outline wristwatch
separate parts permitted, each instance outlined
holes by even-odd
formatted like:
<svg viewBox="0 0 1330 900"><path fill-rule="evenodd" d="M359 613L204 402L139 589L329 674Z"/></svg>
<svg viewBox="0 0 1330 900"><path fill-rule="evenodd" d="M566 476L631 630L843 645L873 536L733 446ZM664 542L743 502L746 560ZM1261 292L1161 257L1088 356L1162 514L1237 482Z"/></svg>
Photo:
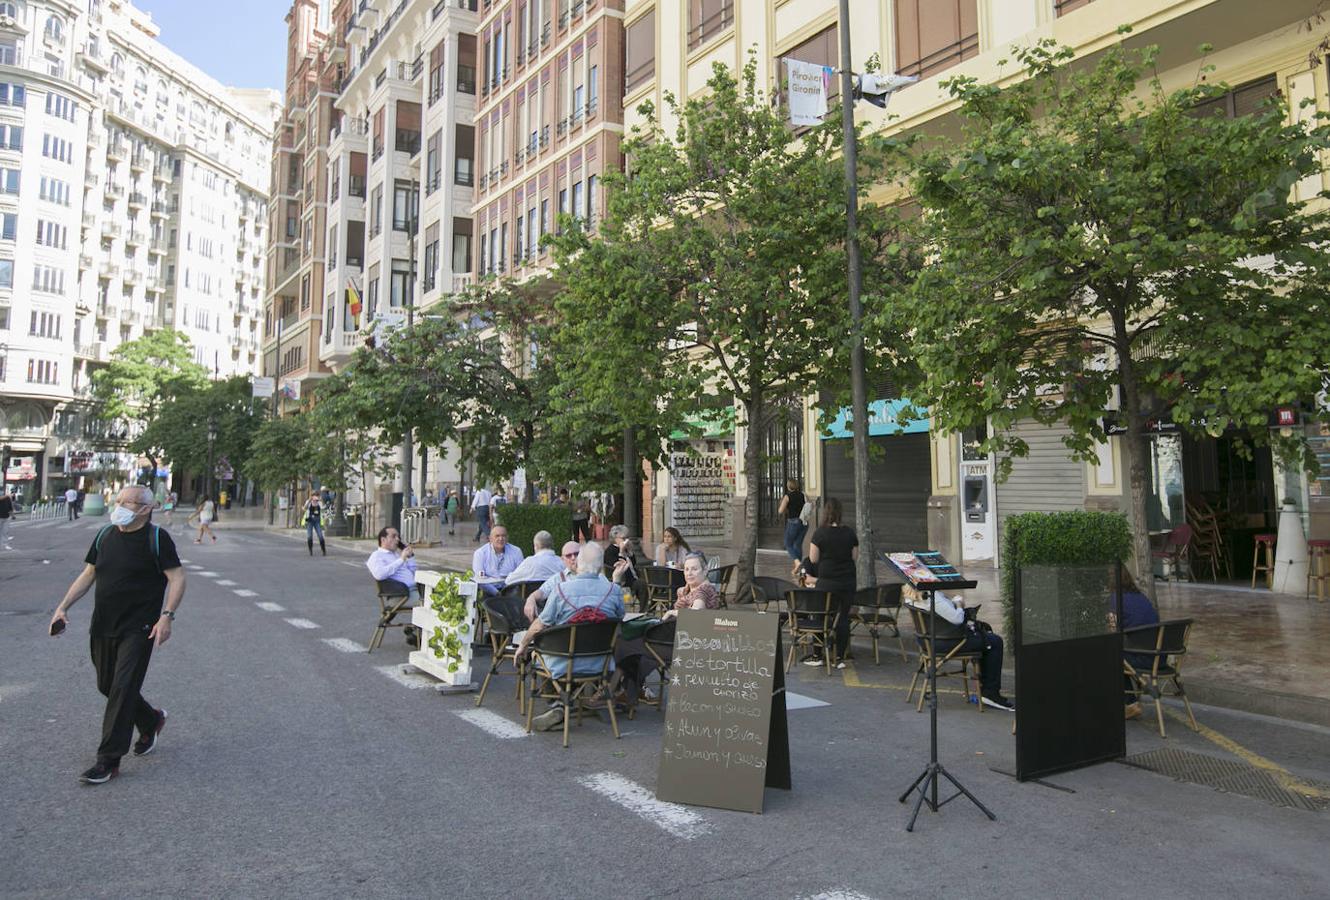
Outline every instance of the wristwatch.
<svg viewBox="0 0 1330 900"><path fill-rule="evenodd" d="M176 615L174 611L163 609L161 615L168 618L174 622Z"/></svg>

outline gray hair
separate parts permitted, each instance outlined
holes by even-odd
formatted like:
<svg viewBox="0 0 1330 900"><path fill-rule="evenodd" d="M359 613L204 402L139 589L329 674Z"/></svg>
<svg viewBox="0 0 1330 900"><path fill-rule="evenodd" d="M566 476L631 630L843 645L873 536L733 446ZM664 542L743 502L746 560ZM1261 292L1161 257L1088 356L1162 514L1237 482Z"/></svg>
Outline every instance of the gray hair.
<svg viewBox="0 0 1330 900"><path fill-rule="evenodd" d="M149 486L141 484L126 485L119 493L130 492L138 493L138 501L143 503L152 504L156 502L156 498L152 490Z"/></svg>
<svg viewBox="0 0 1330 900"><path fill-rule="evenodd" d="M708 560L705 554L699 551L691 551L685 555L683 562L686 564L688 561L693 560L699 561L704 571L708 569Z"/></svg>
<svg viewBox="0 0 1330 900"><path fill-rule="evenodd" d="M615 541L626 538L630 535L630 529L625 525L620 524L610 528L609 533L611 539Z"/></svg>
<svg viewBox="0 0 1330 900"><path fill-rule="evenodd" d="M552 536L548 531L542 530L535 533L533 537L533 550L548 549L552 549Z"/></svg>
<svg viewBox="0 0 1330 900"><path fill-rule="evenodd" d="M604 552L596 542L587 542L582 548L579 554L577 566L577 574L599 574L603 568Z"/></svg>

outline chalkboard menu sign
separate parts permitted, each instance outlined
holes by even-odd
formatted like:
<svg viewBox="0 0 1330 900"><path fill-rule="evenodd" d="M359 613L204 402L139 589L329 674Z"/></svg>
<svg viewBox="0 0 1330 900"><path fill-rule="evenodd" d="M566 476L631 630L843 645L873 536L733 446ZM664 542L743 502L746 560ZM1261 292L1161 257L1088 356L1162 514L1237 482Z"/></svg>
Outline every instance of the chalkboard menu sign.
<svg viewBox="0 0 1330 900"><path fill-rule="evenodd" d="M761 813L765 786L790 789L789 751L778 614L723 610L685 610L680 612L671 667L666 720L656 797L665 801Z"/></svg>

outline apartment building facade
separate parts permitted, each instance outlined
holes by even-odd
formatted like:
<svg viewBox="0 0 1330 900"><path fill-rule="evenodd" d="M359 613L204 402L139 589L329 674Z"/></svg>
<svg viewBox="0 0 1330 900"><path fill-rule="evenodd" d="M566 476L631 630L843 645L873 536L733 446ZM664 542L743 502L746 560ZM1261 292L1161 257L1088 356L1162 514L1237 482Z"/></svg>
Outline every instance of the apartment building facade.
<svg viewBox="0 0 1330 900"><path fill-rule="evenodd" d="M874 128L923 133L956 128L955 107L940 82L959 73L990 83L1013 77L1009 47L1049 36L1085 57L1121 39L1119 25L1132 26L1132 43L1161 45L1161 77L1166 89L1194 83L1207 63L1217 67L1208 78L1235 86L1221 106L1228 115L1245 115L1273 91L1281 91L1294 110L1306 99L1327 110L1326 70L1308 59L1320 37L1313 4L1284 0L1263 4L1225 0L877 0L851 4L852 54L856 68L876 53L884 71L918 75L921 81L893 95L888 114L862 103L855 114ZM893 415L903 400L886 384L874 392L870 438L881 452L874 464L874 521L878 539L896 546L932 546L963 562L985 564L997 560L999 522L1007 515L1033 509L1127 508L1125 459L1116 437L1101 447L1097 464L1072 461L1061 440L1064 429L1026 424L1017 427L1032 449L1003 484L995 484L995 461L973 450L979 434L937 435L924 424L902 428ZM737 69L755 51L763 84L777 91L784 56L839 68L838 4L833 0L628 0L625 10L625 122L631 128L640 102L651 99L659 111L665 91L685 99L703 94L714 61ZM1273 531L1270 516L1281 496L1299 497L1310 536L1330 537L1330 467L1310 478L1284 469L1267 457L1244 461L1225 438L1198 442L1165 436L1156 439L1155 495L1165 516L1150 528L1174 528L1185 514L1183 493L1220 494L1237 519ZM761 473L736 472L733 521L740 522L746 477L760 478L762 545L779 546L777 507L786 477L796 477L811 495L834 496L852 507L854 496L848 429L818 431L813 396L794 396L784 401L799 413L755 436L740 428L708 436L712 451L740 454L747 439L762 440L768 464ZM670 524L671 482L667 473L657 473L653 485L657 526ZM1300 425L1314 441L1330 441L1315 425ZM873 199L898 200L879 187ZM1197 49L1204 41L1213 48L1203 60ZM1321 190L1321 183L1296 190Z"/></svg>
<svg viewBox="0 0 1330 900"><path fill-rule="evenodd" d="M137 462L125 452L129 425L99 421L90 406L91 375L118 346L155 329L176 328L191 338L196 360L217 377L254 371L264 275L258 250L266 244L267 167L276 105L275 93L228 89L162 45L151 17L126 2L0 1L0 338L0 432L6 477L29 499L73 484L83 486L92 472L109 479L125 478Z"/></svg>

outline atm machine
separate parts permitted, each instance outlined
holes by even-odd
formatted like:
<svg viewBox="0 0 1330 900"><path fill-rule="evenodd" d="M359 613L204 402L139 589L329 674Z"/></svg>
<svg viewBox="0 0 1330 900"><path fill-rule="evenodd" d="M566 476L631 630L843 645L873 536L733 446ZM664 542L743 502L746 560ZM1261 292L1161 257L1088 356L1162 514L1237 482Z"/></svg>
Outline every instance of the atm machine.
<svg viewBox="0 0 1330 900"><path fill-rule="evenodd" d="M983 432L979 430L967 431L962 436L962 458L960 464L962 557L965 562L990 561L995 558L996 541L994 463L990 454L979 452L978 445L983 438Z"/></svg>

